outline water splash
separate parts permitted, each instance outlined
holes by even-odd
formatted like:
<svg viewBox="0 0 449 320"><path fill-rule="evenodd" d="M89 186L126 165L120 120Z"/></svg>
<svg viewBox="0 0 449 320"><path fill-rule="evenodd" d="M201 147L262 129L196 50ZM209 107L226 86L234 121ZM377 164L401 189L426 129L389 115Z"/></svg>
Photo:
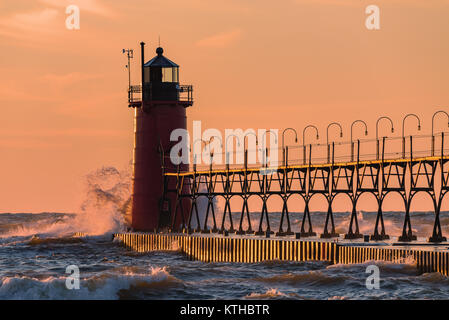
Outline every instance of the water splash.
<svg viewBox="0 0 449 320"><path fill-rule="evenodd" d="M2 228L3 232L0 232L0 238L23 237L47 238L68 237L77 232L81 232L91 236L106 235L115 232L124 231L127 227L126 210L130 202L131 186L131 177L130 170L119 170L113 167L103 167L90 173L85 176L85 198L80 207L80 211L75 214L47 213L35 214L14 214L16 221L20 216L20 223L10 224Z"/></svg>
<svg viewBox="0 0 449 320"><path fill-rule="evenodd" d="M78 229L77 231L86 233L90 235L99 235L107 233L123 231L127 227L126 210L130 202L131 190L131 174L130 170L119 170L114 167L103 167L90 173L86 177L85 187L86 189L86 197L81 206L81 211L76 217L74 222Z"/></svg>
<svg viewBox="0 0 449 320"><path fill-rule="evenodd" d="M288 295L279 291L278 289L274 288L270 288L264 293L257 293L253 292L243 298L248 299L269 299L284 298L288 297Z"/></svg>

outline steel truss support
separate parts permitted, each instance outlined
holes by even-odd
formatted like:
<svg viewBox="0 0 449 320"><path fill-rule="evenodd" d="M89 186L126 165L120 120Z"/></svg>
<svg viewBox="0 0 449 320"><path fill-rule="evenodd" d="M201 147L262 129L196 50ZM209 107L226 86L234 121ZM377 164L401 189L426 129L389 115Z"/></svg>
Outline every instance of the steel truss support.
<svg viewBox="0 0 449 320"><path fill-rule="evenodd" d="M188 222L188 229L187 227L189 234L191 231L196 232L200 232L201 230L201 222L200 222L198 209L197 202L198 197L194 197L191 205L190 210ZM196 228L194 229L192 229L191 224L192 226L192 221L193 213L195 213L196 223Z"/></svg>
<svg viewBox="0 0 449 320"><path fill-rule="evenodd" d="M349 233L345 234L345 239L354 239L363 238L363 236L359 231L359 227L357 215L356 206L358 198L359 197L353 197L352 200L352 210L349 227L348 232ZM355 226L355 231L354 229Z"/></svg>
<svg viewBox="0 0 449 320"><path fill-rule="evenodd" d="M336 195L327 197L328 203L328 209L327 213L324 227L323 232L320 236L320 238L328 238L339 237L339 234L335 231L335 227L333 215L332 204L333 200L335 196ZM329 223L330 221L330 225L331 229L329 233L328 229Z"/></svg>
<svg viewBox="0 0 449 320"><path fill-rule="evenodd" d="M171 228L174 232L178 232L186 229L186 223L185 219L184 214L183 202L185 195L183 195L183 190L184 186L185 176L181 176L180 173L179 166L178 166L176 178L176 190L175 188L176 195L175 204L173 207L173 212L171 215L172 217ZM178 212L181 217L181 226L178 225Z"/></svg>
<svg viewBox="0 0 449 320"><path fill-rule="evenodd" d="M288 206L287 202L288 198L284 196L283 197L283 205L281 217L279 227L279 231L275 234L278 236L286 236L295 234L291 231L291 226L289 217ZM283 228L284 220L284 216L285 216L287 223L287 229L284 233Z"/></svg>
<svg viewBox="0 0 449 320"><path fill-rule="evenodd" d="M378 210L376 218L375 226L373 235L371 235L370 239L373 240L379 241L381 240L385 240L391 238L386 234L385 229L384 223L382 206L384 198L384 196L377 195L376 198L377 198L378 206ZM380 223L380 227L381 229L379 234L379 222Z"/></svg>
<svg viewBox="0 0 449 320"><path fill-rule="evenodd" d="M301 226L300 233L301 237L305 237L316 236L316 234L313 230L311 218L309 209L309 205L310 197L307 196L303 199L305 199L305 205ZM306 232L306 221L308 225L308 229Z"/></svg>
<svg viewBox="0 0 449 320"><path fill-rule="evenodd" d="M243 201L242 210L240 219L239 228L237 232L235 233L240 235L253 233L250 216L248 204L248 197L242 197ZM246 215L248 227L247 230L243 230L243 220Z"/></svg>
<svg viewBox="0 0 449 320"><path fill-rule="evenodd" d="M440 221L440 215L442 202L446 194L449 190L448 185L448 180L449 170L445 174L444 166L447 161L448 160L444 160L444 133L442 133L441 144L441 155L438 161L440 171L440 175L438 176L440 187L441 185L438 200L434 199L435 218L432 235L427 241L435 243L446 241L446 237L443 236ZM432 135L432 146L433 150L432 151L434 155L434 138ZM433 172L436 168L435 166ZM433 184L435 182L432 180Z"/></svg>
<svg viewBox="0 0 449 320"><path fill-rule="evenodd" d="M264 196L261 196L263 202L259 224L258 231L255 232L255 236L256 235L273 234L274 233L270 228L269 216L268 214L267 203L268 197ZM265 221L267 226L266 229L265 233L262 228L263 224L263 219L265 216Z"/></svg>
<svg viewBox="0 0 449 320"><path fill-rule="evenodd" d="M446 241L446 237L443 236L440 221L440 212L442 201L446 192L441 192L439 197L437 201L435 198L433 199L435 214L435 218L432 235L428 240L430 242L436 243Z"/></svg>
<svg viewBox="0 0 449 320"><path fill-rule="evenodd" d="M230 229L227 231L230 233L234 233L235 231L234 227L233 226L233 222L231 209L230 202L231 197L229 196L225 196L225 205L223 213L221 228L219 232L220 234L224 234L226 230L225 229L225 224L226 216L227 214L229 215Z"/></svg>
<svg viewBox="0 0 449 320"><path fill-rule="evenodd" d="M417 238L414 234L413 236L412 230L410 216L410 208L412 197L411 193L408 197L406 194L403 194L404 203L405 207L405 215L402 234L398 239L398 241L405 242L409 242L417 239Z"/></svg>
<svg viewBox="0 0 449 320"><path fill-rule="evenodd" d="M213 203L214 197L210 195L210 191L208 194L208 203L205 216L203 229L200 231L203 233L208 233L212 232L213 233L217 233L218 231L216 223L215 211L214 206L214 201ZM209 217L210 211L212 214L213 226L212 230L209 230L207 224Z"/></svg>

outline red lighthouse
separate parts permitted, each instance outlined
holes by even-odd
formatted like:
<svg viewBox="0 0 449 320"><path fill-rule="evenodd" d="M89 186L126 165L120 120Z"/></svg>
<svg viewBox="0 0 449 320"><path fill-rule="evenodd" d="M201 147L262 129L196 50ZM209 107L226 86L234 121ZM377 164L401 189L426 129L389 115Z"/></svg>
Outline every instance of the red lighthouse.
<svg viewBox="0 0 449 320"><path fill-rule="evenodd" d="M129 107L133 107L135 112L134 125L135 136L134 145L133 174L132 209L132 229L139 231L151 231L171 226L170 209L167 203L171 203L174 199L162 199L163 191L162 163L164 155L169 155L171 146L177 142L170 142L170 135L172 131L179 128L186 129L186 108L193 105L192 92L192 85L179 85L179 66L164 56L161 46L156 49L156 56L145 63L144 52L145 43L141 42L141 60L142 84L138 86L131 86L129 90ZM164 163L165 170L177 170L168 158ZM186 170L188 165L183 165L180 170Z"/></svg>

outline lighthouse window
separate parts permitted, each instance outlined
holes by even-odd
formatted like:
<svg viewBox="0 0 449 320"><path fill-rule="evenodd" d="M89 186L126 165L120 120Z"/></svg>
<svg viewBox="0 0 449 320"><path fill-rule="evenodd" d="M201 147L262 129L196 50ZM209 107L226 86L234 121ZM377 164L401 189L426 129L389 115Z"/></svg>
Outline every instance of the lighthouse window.
<svg viewBox="0 0 449 320"><path fill-rule="evenodd" d="M177 66L176 68L172 68L173 72L173 82L179 82L179 69Z"/></svg>
<svg viewBox="0 0 449 320"><path fill-rule="evenodd" d="M172 82L172 68L163 68L163 71L162 82Z"/></svg>
<svg viewBox="0 0 449 320"><path fill-rule="evenodd" d="M162 82L178 82L178 68L163 68L162 71Z"/></svg>
<svg viewBox="0 0 449 320"><path fill-rule="evenodd" d="M178 69L180 68L174 67L165 68L157 67L147 67L145 68L144 69L144 81L145 83L150 82L166 82L177 83L178 81Z"/></svg>

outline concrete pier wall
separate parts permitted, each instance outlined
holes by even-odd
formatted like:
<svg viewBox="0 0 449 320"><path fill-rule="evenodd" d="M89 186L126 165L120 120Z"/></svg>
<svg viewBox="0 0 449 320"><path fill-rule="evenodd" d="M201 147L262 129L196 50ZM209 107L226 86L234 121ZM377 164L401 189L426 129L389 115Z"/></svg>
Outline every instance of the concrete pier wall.
<svg viewBox="0 0 449 320"><path fill-rule="evenodd" d="M141 253L154 251L175 250L184 253L189 259L207 262L223 262L254 263L273 260L286 261L327 261L332 264L353 264L376 260L396 263L415 262L419 272L439 272L447 276L449 272L449 251L444 247L440 250L423 246L406 246L396 247L392 245L381 246L362 243L358 244L344 244L330 241L262 238L248 237L219 237L203 235L138 233L121 233L113 235L115 239L130 249Z"/></svg>

